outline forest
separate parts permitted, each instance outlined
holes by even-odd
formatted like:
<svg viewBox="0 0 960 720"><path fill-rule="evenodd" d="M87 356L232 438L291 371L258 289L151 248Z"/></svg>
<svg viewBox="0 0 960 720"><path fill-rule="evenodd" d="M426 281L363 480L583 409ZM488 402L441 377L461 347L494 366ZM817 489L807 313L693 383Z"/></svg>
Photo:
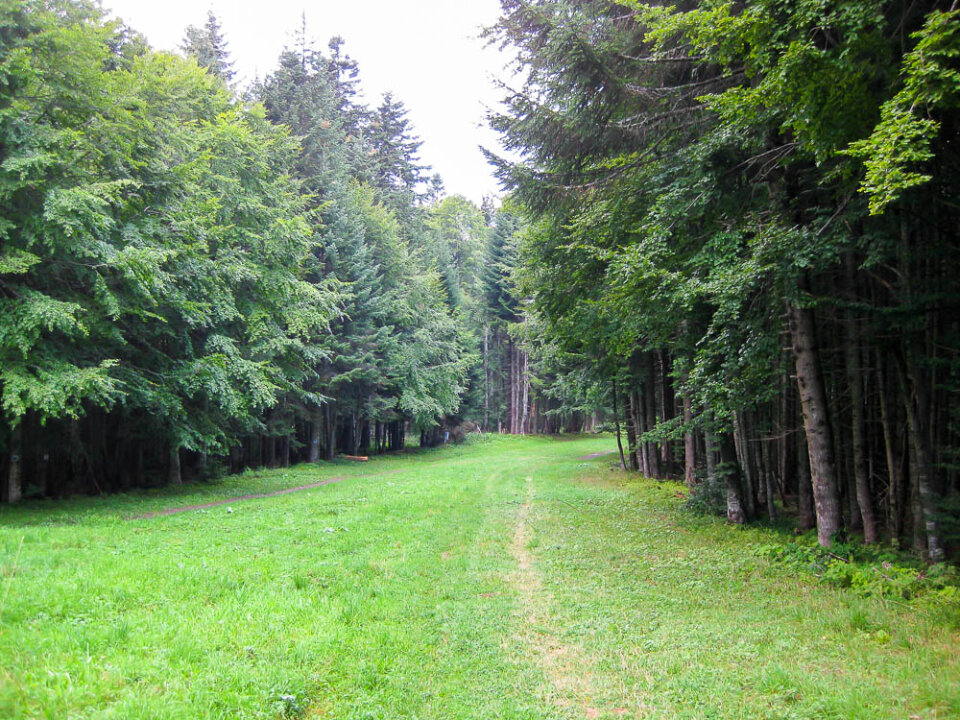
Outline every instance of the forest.
<svg viewBox="0 0 960 720"><path fill-rule="evenodd" d="M622 461L650 478L683 477L690 489L738 525L791 509L801 530L815 529L821 545L858 535L868 544L885 539L939 562L956 549L960 534L958 458L960 351L957 273L960 183L960 11L956 2L775 0L660 3L506 0L490 41L517 52L518 83L491 121L519 161L490 154L500 176L530 215L517 272L522 295L530 298L526 336L537 370L557 364L576 383L608 388L607 402L626 430Z"/></svg>
<svg viewBox="0 0 960 720"><path fill-rule="evenodd" d="M2 250L0 254L0 353L2 404L0 443L5 500L151 487L240 470L400 449L409 433L430 445L470 421L512 432L532 426L519 410L519 353L508 331L518 312L509 275L519 220L515 211L444 194L442 180L419 163L417 140L402 102L387 93L375 107L362 103L359 70L338 37L318 51L303 26L272 72L242 91L237 89L227 40L215 15L185 31L181 55L152 51L140 34L105 17L91 2L4 2L2 13Z"/></svg>
<svg viewBox="0 0 960 720"><path fill-rule="evenodd" d="M960 718L960 0L490 0L490 8L438 0L292 8L291 1L212 0L209 10L170 0L163 8L172 35L113 16L125 0L0 0L0 718L474 720L888 720ZM465 85L481 99L465 48L472 43L506 63L482 127L500 142L471 148L484 181L461 193L474 170L453 149L470 141L454 112ZM472 38L439 38L455 13L492 12ZM414 82L390 93L371 43ZM440 80L451 66L465 79L455 93ZM423 33L403 32L396 13L409 13ZM436 50L437 68L414 59L418 50ZM292 19L285 42L268 26ZM427 113L418 82L436 97Z"/></svg>
<svg viewBox="0 0 960 720"><path fill-rule="evenodd" d="M359 68L338 36L319 50L305 22L269 74L238 88L229 45L217 17L186 28L180 53L157 52L135 31L86 0L2 0L0 15L0 484L5 502L173 485L242 471L401 450L410 439L425 447L474 433L529 434L614 430L622 466L651 478L685 481L691 500L740 524L786 515L825 545L854 536L868 544L886 541L939 563L960 548L960 295L956 281L960 216L960 12L955 1L704 0L667 4L622 0L503 0L500 20L484 32L489 44L513 55L516 74L502 85L504 104L489 115L504 147L486 151L507 194L481 203L447 193L417 156L421 144L402 101L389 93L367 105Z"/></svg>

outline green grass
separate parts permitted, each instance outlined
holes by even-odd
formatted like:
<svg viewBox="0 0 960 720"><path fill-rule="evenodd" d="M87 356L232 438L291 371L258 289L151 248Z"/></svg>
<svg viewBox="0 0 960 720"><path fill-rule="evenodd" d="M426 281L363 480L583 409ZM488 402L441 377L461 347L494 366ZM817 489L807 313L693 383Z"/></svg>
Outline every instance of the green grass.
<svg viewBox="0 0 960 720"><path fill-rule="evenodd" d="M372 461L251 473L210 484L156 492L23 505L0 513L0 718L518 718L944 718L960 716L960 638L953 628L925 610L862 598L760 556L751 549L784 541L773 530L736 528L680 510L679 486L629 478L612 468L612 457L583 461L577 457L614 447L609 436L573 439L506 438ZM142 513L316 482L331 476L345 481L298 493L162 517L139 518Z"/></svg>

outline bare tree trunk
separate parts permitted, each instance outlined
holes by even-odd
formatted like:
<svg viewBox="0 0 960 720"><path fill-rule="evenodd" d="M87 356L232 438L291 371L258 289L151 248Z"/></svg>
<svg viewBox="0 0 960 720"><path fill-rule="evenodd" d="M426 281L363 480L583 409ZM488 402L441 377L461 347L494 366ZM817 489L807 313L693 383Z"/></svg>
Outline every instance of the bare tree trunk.
<svg viewBox="0 0 960 720"><path fill-rule="evenodd" d="M5 500L11 504L19 502L22 498L22 471L23 420L22 418L12 430L10 441L8 475Z"/></svg>
<svg viewBox="0 0 960 720"><path fill-rule="evenodd" d="M311 420L310 445L308 458L310 463L317 463L320 459L322 423L322 412L320 408L314 408L311 412L310 416Z"/></svg>
<svg viewBox="0 0 960 720"><path fill-rule="evenodd" d="M764 441L761 445L762 464L763 470L763 480L765 488L767 513L770 522L775 523L777 519L775 505L775 492L773 480L773 474L770 465L770 461L769 457L770 449L768 441Z"/></svg>
<svg viewBox="0 0 960 720"><path fill-rule="evenodd" d="M513 350L514 376L514 388L513 392L514 396L513 410L512 429L513 434L520 434L520 419L521 415L520 402L521 397L520 376L520 357L518 347L514 343Z"/></svg>
<svg viewBox="0 0 960 720"><path fill-rule="evenodd" d="M483 353L482 357L483 363L484 385L483 426L483 432L488 432L489 422L490 387L489 376L489 327L484 324L483 333Z"/></svg>
<svg viewBox="0 0 960 720"><path fill-rule="evenodd" d="M362 422L359 413L353 413L350 417L351 436L350 450L351 450L350 454L355 456L360 454L360 423ZM357 401L357 405L361 404L359 398Z"/></svg>
<svg viewBox="0 0 960 720"><path fill-rule="evenodd" d="M692 407L690 398L688 393L684 393L682 397L683 409L683 420L685 425L684 440L684 475L685 483L688 488L692 488L695 483L696 445L694 432L691 426L693 419Z"/></svg>
<svg viewBox="0 0 960 720"><path fill-rule="evenodd" d="M613 408L615 424L617 444L619 453L621 469L626 471L626 465L621 437L621 433L619 417L618 400L618 395L616 382L615 379L612 383L613 401Z"/></svg>
<svg viewBox="0 0 960 720"><path fill-rule="evenodd" d="M798 492L799 527L803 531L807 531L816 527L816 517L813 498L813 492L811 479L809 455L807 446L805 433L797 433L797 442L798 446L796 458L797 464Z"/></svg>
<svg viewBox="0 0 960 720"><path fill-rule="evenodd" d="M329 402L324 407L325 422L327 438L325 452L327 461L333 461L336 453L336 416Z"/></svg>
<svg viewBox="0 0 960 720"><path fill-rule="evenodd" d="M666 397L667 375L666 359L663 350L657 350L655 357L656 361L652 368L657 379L656 388L660 422L664 422L668 419ZM665 478L670 472L670 441L665 439L660 442L660 468Z"/></svg>
<svg viewBox="0 0 960 720"><path fill-rule="evenodd" d="M903 479L896 461L893 435L889 415L885 374L881 356L878 350L877 355L877 375L881 425L884 442L885 457L888 475L888 532L890 537L899 539L902 533L902 509L900 500L902 496L901 490Z"/></svg>
<svg viewBox="0 0 960 720"><path fill-rule="evenodd" d="M923 527L925 531L927 551L931 562L942 562L946 557L937 515L939 498L936 489L936 473L933 453L926 428L922 424L927 415L926 387L918 381L916 369L908 364L906 369L901 371L901 380L908 423L908 433L913 451L916 489L922 514Z"/></svg>
<svg viewBox="0 0 960 720"><path fill-rule="evenodd" d="M877 530L870 487L866 458L864 397L860 353L860 335L858 322L849 309L846 320L848 340L844 345L844 353L851 403L852 439L851 449L856 499L863 525L864 541L869 544L877 542ZM853 294L854 288L853 268L849 265L852 261L848 256L846 260L848 290Z"/></svg>
<svg viewBox="0 0 960 720"><path fill-rule="evenodd" d="M732 435L733 447L738 458L744 482L741 499L746 516L751 519L756 517L756 487L752 470L752 464L744 426L743 416L742 412L734 412L733 417L733 431Z"/></svg>
<svg viewBox="0 0 960 720"><path fill-rule="evenodd" d="M789 489L797 486L796 475L797 465L796 456L796 442L793 436L796 416L793 400L793 387L790 382L789 375L785 373L783 380L783 387L781 407L779 466L781 497L785 508L787 504L786 493Z"/></svg>
<svg viewBox="0 0 960 720"><path fill-rule="evenodd" d="M715 437L709 426L704 429L704 444L706 468L708 482L712 485L716 482L717 475L716 460L716 446Z"/></svg>
<svg viewBox="0 0 960 720"><path fill-rule="evenodd" d="M649 377L644 384L645 410L646 408L646 427L648 432L656 428L657 424L656 411L656 405L654 381L653 364L651 359ZM649 442L647 445L647 454L650 476L656 478L661 478L661 474L659 460L658 448L656 442Z"/></svg>
<svg viewBox="0 0 960 720"><path fill-rule="evenodd" d="M49 473L50 463L50 453L43 449L40 454L40 459L38 465L38 479L37 484L44 489L44 496L49 496L50 486L50 477ZM126 464L128 465L126 483L124 490L129 489L132 484L129 477L129 460Z"/></svg>
<svg viewBox="0 0 960 720"><path fill-rule="evenodd" d="M740 469L736 457L736 453L732 437L729 432L724 432L719 437L720 462L715 469L723 478L727 493L727 518L729 522L736 524L745 524L748 518L743 505L743 491L740 479Z"/></svg>
<svg viewBox="0 0 960 720"><path fill-rule="evenodd" d="M628 443L628 464L631 471L635 471L639 470L639 465L637 455L637 441L635 416L636 410L634 406L632 394L628 392L626 397L625 408L626 417L625 421Z"/></svg>
<svg viewBox="0 0 960 720"><path fill-rule="evenodd" d="M182 484L180 452L179 446L173 445L169 451L168 482L174 485Z"/></svg>
<svg viewBox="0 0 960 720"><path fill-rule="evenodd" d="M645 477L650 477L650 473L647 450L647 445L643 442L642 437L645 431L644 408L638 391L634 390L631 393L632 403L634 410L634 415L635 431L637 438L637 444L636 453L639 469Z"/></svg>
<svg viewBox="0 0 960 720"><path fill-rule="evenodd" d="M923 510L918 490L916 457L915 452L909 460L910 490L911 518L911 522L913 541L913 549L919 554L927 553L927 541L924 526Z"/></svg>
<svg viewBox="0 0 960 720"><path fill-rule="evenodd" d="M830 546L833 537L842 530L842 514L838 480L824 384L816 346L813 312L794 303L788 303L788 307L795 358L798 387L804 419L817 520L818 540L822 546Z"/></svg>
<svg viewBox="0 0 960 720"><path fill-rule="evenodd" d="M517 404L518 398L516 377L517 373L516 353L514 344L511 338L508 348L510 369L509 376L510 392L508 434L516 434Z"/></svg>
<svg viewBox="0 0 960 720"><path fill-rule="evenodd" d="M521 404L522 408L521 413L520 432L523 436L528 432L529 412L528 413L529 394L528 357L526 350L521 350L523 360L522 365L522 375L521 379L522 395Z"/></svg>

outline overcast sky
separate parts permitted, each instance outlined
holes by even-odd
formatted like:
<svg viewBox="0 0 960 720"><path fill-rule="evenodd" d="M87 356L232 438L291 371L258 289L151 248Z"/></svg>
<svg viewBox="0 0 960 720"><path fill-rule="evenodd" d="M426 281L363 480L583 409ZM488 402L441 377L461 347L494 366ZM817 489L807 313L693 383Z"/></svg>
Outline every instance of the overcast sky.
<svg viewBox="0 0 960 720"><path fill-rule="evenodd" d="M505 76L502 57L478 38L480 27L494 23L499 13L499 0L213 0L205 3L194 0L102 0L103 7L145 35L155 49L177 50L187 25L203 25L209 8L220 19L241 83L271 73L281 49L292 42L294 31L300 27L302 13L306 13L307 33L317 40L317 48L325 50L328 38L338 34L346 40L345 50L358 61L367 102L375 107L382 93L390 91L407 106L412 123L423 142L420 158L443 177L448 193L460 193L479 203L483 195L500 192L477 146L496 147L496 136L484 126L485 107L495 107L501 95L490 78Z"/></svg>

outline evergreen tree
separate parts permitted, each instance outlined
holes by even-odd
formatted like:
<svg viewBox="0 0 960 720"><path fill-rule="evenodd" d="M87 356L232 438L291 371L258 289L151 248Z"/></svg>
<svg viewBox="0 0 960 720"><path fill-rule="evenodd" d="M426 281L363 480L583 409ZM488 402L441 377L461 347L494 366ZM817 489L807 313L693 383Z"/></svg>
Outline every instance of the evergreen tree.
<svg viewBox="0 0 960 720"><path fill-rule="evenodd" d="M212 11L208 11L206 23L200 27L191 25L186 28L181 48L186 55L195 59L200 66L206 68L229 86L236 75L220 22Z"/></svg>

